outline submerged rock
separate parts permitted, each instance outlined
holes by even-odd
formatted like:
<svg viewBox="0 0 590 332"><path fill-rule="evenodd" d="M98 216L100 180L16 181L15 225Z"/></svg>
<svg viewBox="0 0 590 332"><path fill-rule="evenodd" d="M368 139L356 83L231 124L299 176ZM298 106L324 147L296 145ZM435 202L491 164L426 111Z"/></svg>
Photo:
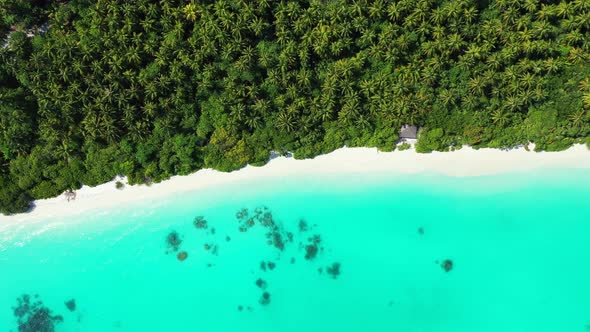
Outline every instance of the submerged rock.
<svg viewBox="0 0 590 332"><path fill-rule="evenodd" d="M76 304L75 299L71 299L71 300L65 302L65 305L69 311L75 311L76 309Z"/></svg>
<svg viewBox="0 0 590 332"><path fill-rule="evenodd" d="M186 251L182 251L177 254L177 258L179 261L183 261L188 257L188 253Z"/></svg>
<svg viewBox="0 0 590 332"><path fill-rule="evenodd" d="M269 270L274 270L274 269L276 266L277 265L273 262L269 261L267 264Z"/></svg>
<svg viewBox="0 0 590 332"><path fill-rule="evenodd" d="M442 269L446 272L450 272L453 268L453 261L449 259L445 259L441 264Z"/></svg>
<svg viewBox="0 0 590 332"><path fill-rule="evenodd" d="M424 235L424 229L423 227L419 227L418 230L418 234L423 235Z"/></svg>

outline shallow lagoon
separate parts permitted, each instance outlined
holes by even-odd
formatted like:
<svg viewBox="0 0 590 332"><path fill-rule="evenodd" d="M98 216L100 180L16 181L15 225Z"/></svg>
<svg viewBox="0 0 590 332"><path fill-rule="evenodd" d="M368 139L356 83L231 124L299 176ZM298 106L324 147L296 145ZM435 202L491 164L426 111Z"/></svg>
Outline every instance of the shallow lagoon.
<svg viewBox="0 0 590 332"><path fill-rule="evenodd" d="M318 178L308 177L242 182L201 192L182 193L163 199L135 204L110 211L96 211L69 218L41 220L25 224L3 225L0 235L0 329L4 331L19 331L13 311L21 294L36 295L54 314L63 316L63 322L56 324L56 331L229 331L238 328L242 331L385 331L587 331L590 323L590 173L553 170L536 173L464 178L429 175L394 176L350 174ZM267 207L284 241L284 249L279 251L260 220L242 232L235 213L246 207L250 217L261 207ZM187 251L187 259L181 262L166 244L166 236L174 230L181 236L179 251ZM315 259L305 259L312 235L319 235L321 239ZM197 229L192 221L199 215L207 220L207 229ZM339 276L327 273L334 263L340 263ZM445 259L452 260L452 269L447 272L441 265ZM75 298L76 308L71 312L64 303ZM299 223L304 218L310 230L300 232ZM265 290L269 300L261 301ZM262 278L265 288L256 283Z"/></svg>

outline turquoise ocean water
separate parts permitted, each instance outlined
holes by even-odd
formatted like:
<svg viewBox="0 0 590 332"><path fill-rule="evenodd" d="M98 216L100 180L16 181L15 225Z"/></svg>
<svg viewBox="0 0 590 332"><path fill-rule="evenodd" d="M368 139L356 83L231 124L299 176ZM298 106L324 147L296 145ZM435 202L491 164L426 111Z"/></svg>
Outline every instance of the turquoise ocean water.
<svg viewBox="0 0 590 332"><path fill-rule="evenodd" d="M19 331L14 309L25 293L29 295L29 309L21 305L21 324L31 318L42 322L42 308L49 308L52 316L61 315L63 322L55 322L55 331L257 331L536 331L590 331L590 172L550 170L534 173L462 178L427 175L394 176L349 174L329 177L298 177L248 181L197 192L183 193L159 199L71 217L0 226L0 331ZM177 252L166 240L173 230L181 237ZM195 228L194 219L202 215L208 228ZM64 302L75 299L75 310L71 311ZM186 260L178 261L177 254L186 250Z"/></svg>

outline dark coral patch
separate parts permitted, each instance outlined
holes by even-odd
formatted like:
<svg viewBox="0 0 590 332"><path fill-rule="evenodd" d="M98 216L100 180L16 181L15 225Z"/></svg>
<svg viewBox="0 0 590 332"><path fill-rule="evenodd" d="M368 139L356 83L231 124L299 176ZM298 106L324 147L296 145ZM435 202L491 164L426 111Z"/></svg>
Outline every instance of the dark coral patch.
<svg viewBox="0 0 590 332"><path fill-rule="evenodd" d="M266 292L263 292L260 299L259 298L259 303L262 305L268 305L270 302L270 293Z"/></svg>
<svg viewBox="0 0 590 332"><path fill-rule="evenodd" d="M170 250L174 251L174 252L178 251L179 248L182 242L182 240L179 234L175 231L171 231L166 238L166 242Z"/></svg>
<svg viewBox="0 0 590 332"><path fill-rule="evenodd" d="M307 222L303 219L301 219L298 224L298 227L300 232L304 232L308 231L309 228Z"/></svg>
<svg viewBox="0 0 590 332"><path fill-rule="evenodd" d="M318 250L317 246L313 244L310 244L305 247L306 250L305 259L310 260L314 259L317 256Z"/></svg>
<svg viewBox="0 0 590 332"><path fill-rule="evenodd" d="M198 229L206 229L208 228L207 221L203 216L197 216L194 220L193 222L194 226Z"/></svg>
<svg viewBox="0 0 590 332"><path fill-rule="evenodd" d="M341 264L337 262L334 262L330 267L329 265L326 269L326 272L335 279L339 276L341 272L340 271Z"/></svg>
<svg viewBox="0 0 590 332"><path fill-rule="evenodd" d="M69 311L75 311L76 309L76 304L75 299L71 299L71 300L65 302L65 305Z"/></svg>
<svg viewBox="0 0 590 332"><path fill-rule="evenodd" d="M266 289L268 285L266 281L260 278L258 278L255 283L257 287L258 287L262 289Z"/></svg>
<svg viewBox="0 0 590 332"><path fill-rule="evenodd" d="M245 208L243 208L237 212L236 213L236 217L238 220L247 219L249 214L247 209Z"/></svg>
<svg viewBox="0 0 590 332"><path fill-rule="evenodd" d="M312 260L318 255L319 251L323 248L320 248L321 238L318 234L313 236L314 237L308 238L308 243L305 247L305 259L310 260Z"/></svg>
<svg viewBox="0 0 590 332"><path fill-rule="evenodd" d="M12 308L17 320L19 332L54 332L56 323L63 322L63 317L60 315L53 315L50 309L44 306L41 301L31 302L29 295L24 295L17 299L17 307Z"/></svg>
<svg viewBox="0 0 590 332"><path fill-rule="evenodd" d="M454 264L452 260L449 259L445 259L441 264L442 269L446 272L450 272L453 268Z"/></svg>

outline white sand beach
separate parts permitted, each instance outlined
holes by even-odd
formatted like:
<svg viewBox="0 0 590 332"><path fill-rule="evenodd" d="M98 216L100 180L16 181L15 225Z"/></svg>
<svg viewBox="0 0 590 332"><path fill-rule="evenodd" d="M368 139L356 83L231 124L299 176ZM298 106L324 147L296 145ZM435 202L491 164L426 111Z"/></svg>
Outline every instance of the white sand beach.
<svg viewBox="0 0 590 332"><path fill-rule="evenodd" d="M458 177L489 175L508 172L518 172L546 168L581 169L590 169L590 152L585 145L577 145L565 151L559 152L537 152L527 151L523 148L506 151L494 149L482 149L476 150L466 147L453 152L435 152L427 154L416 153L413 149L404 151L380 152L374 148L342 148L328 154L319 156L313 159L299 160L283 157L275 158L262 167L247 166L237 171L226 173L208 169L204 169L187 176L175 176L165 181L148 186L144 185L125 186L122 190L116 189L115 182L119 180L125 183L125 179L116 179L108 183L94 187L85 186L76 191L76 199L68 202L65 194L54 198L36 201L34 210L29 213L10 216L0 216L0 223L24 221L34 219L65 216L99 208L111 208L131 202L162 197L175 193L201 189L231 183L236 181L262 178L301 175L360 173L388 173L395 174L432 173Z"/></svg>

